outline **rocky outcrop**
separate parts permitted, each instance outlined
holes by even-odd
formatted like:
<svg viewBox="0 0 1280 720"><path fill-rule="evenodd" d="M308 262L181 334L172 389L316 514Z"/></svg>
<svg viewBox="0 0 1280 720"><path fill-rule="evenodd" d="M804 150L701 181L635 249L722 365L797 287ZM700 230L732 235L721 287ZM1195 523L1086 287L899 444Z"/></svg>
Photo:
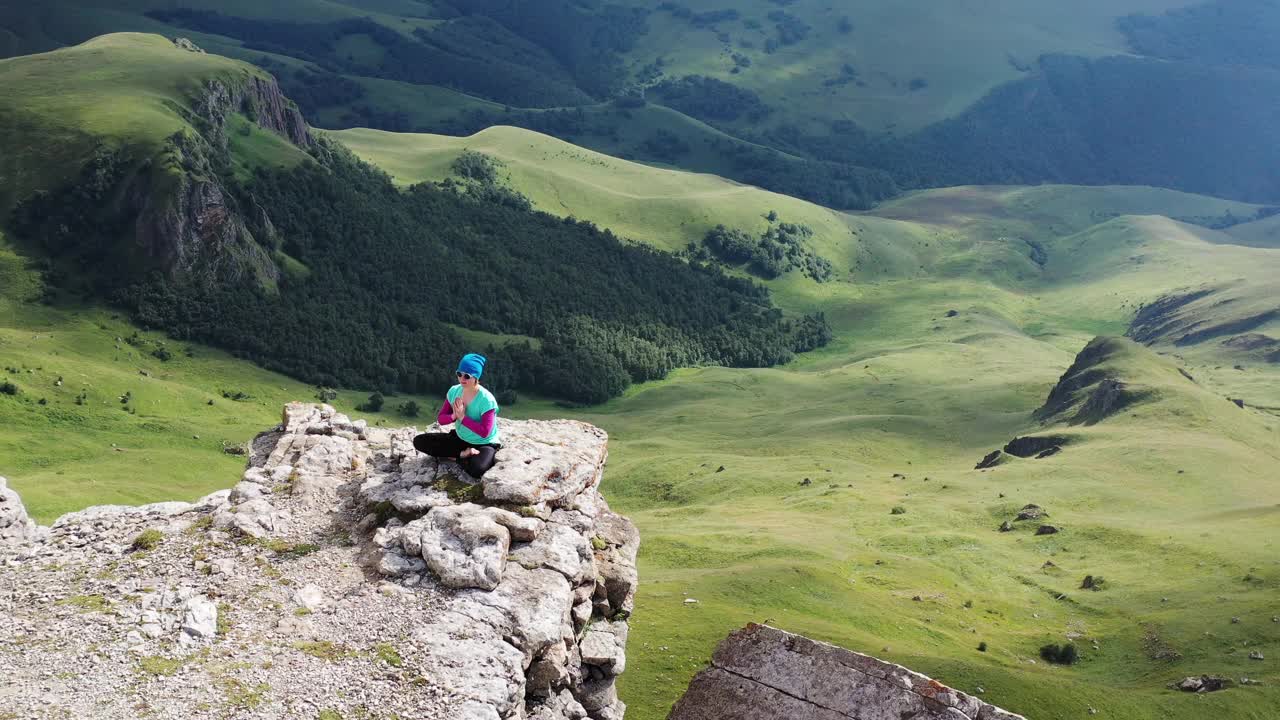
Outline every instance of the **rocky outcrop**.
<svg viewBox="0 0 1280 720"><path fill-rule="evenodd" d="M456 463L419 456L411 446L414 429L373 429L322 406L291 404L278 427L254 439L240 483L193 503L93 508L61 517L48 529L5 534L0 541L0 669L16 696L0 688L0 708L23 717L43 713L102 718L137 718L141 701L154 718L212 718L245 713L262 718L313 717L326 708L345 718L370 713L420 718L577 720L622 718L614 681L626 668L627 621L634 603L638 535L632 523L610 511L599 490L608 437L595 427L571 421L499 421L509 445L482 483L471 483ZM17 527L16 498L0 484L0 527Z"/></svg>
<svg viewBox="0 0 1280 720"><path fill-rule="evenodd" d="M231 85L220 80L208 80L193 102L195 112L210 126L215 136L225 142L225 126L230 114L241 113L264 129L278 133L294 144L304 149L310 147L313 141L307 123L296 106L284 96L274 77L248 73L241 83Z"/></svg>
<svg viewBox="0 0 1280 720"><path fill-rule="evenodd" d="M160 172L140 173L133 178L125 194L137 217L134 224L135 246L149 267L158 269L171 278L203 284L216 282L237 284L247 281L264 284L279 280L280 272L267 251L250 230L245 218L219 180L210 160L213 154L221 151L211 146L204 138L180 133L169 140L165 154L187 170L176 175Z"/></svg>
<svg viewBox="0 0 1280 720"><path fill-rule="evenodd" d="M39 529L35 522L30 519L20 498L16 492L8 488L7 481L4 477L0 477L0 545L30 542L36 539Z"/></svg>
<svg viewBox="0 0 1280 720"><path fill-rule="evenodd" d="M243 114L262 128L277 133L304 150L314 144L308 127L298 108L284 96L274 78L247 72L238 82L210 79L192 97L193 125L201 128L200 134L179 132L168 141L163 165L183 168L179 174L160 168L136 175L125 194L137 218L134 224L137 247L153 267L176 279L206 283L251 283L266 285L279 280L280 274L267 249L276 232L266 210L256 205L240 208L223 185L212 158L228 156L227 122L233 114Z"/></svg>
<svg viewBox="0 0 1280 720"><path fill-rule="evenodd" d="M951 720L1018 720L1022 718L903 667L766 626L754 624L732 634L717 647L710 667L695 676L684 696L674 706L667 720L901 720L905 718Z"/></svg>
<svg viewBox="0 0 1280 720"><path fill-rule="evenodd" d="M1100 336L1088 342L1051 390L1045 402L1033 415L1043 424L1065 422L1072 425L1094 425L1133 405L1149 398L1150 392L1117 378L1118 366L1126 362L1125 358L1144 351L1131 340L1124 338Z"/></svg>

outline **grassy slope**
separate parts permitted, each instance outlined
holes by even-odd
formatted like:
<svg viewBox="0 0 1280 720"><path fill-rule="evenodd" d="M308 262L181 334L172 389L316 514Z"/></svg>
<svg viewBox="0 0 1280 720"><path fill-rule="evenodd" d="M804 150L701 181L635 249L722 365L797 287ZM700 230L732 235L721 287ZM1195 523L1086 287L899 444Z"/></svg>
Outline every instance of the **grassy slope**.
<svg viewBox="0 0 1280 720"><path fill-rule="evenodd" d="M1242 244L1263 247L1280 248L1280 214L1265 219L1239 225L1226 229L1226 233Z"/></svg>
<svg viewBox="0 0 1280 720"><path fill-rule="evenodd" d="M808 0L782 5L763 0L742 0L731 5L742 13L739 20L700 29L663 11L651 14L649 31L625 60L636 69L661 57L670 78L693 73L715 76L755 91L778 110L767 122L826 125L833 120L850 119L871 130L907 132L961 112L998 85L1021 75L1014 64L1032 65L1041 54L1061 52L1092 57L1127 53L1123 37L1113 28L1115 18L1132 13L1157 13L1187 4L1186 0L1125 0L1119 3L1088 0L1067 6L1047 0L1002 0L984 5L981 14L966 5L915 0L893 3L852 0L837 4ZM168 0L54 0L35 10L0 10L0 25L14 36L7 42L20 52L37 52L109 32L128 30L188 35L217 52L237 56L238 41L172 28L143 16L147 10L173 6ZM365 16L406 35L440 21L422 18L431 10L412 0L288 0L268 4L243 0L184 0L180 6L260 19L328 21ZM768 13L781 9L812 26L804 41L765 54L764 42L776 33ZM838 77L844 64L855 66L862 82L826 87L824 81ZM679 4L698 12L725 9L723 0L687 0ZM418 91L382 85L370 97L389 101ZM738 74L731 74L734 52L751 58L752 65ZM836 27L840 16L849 16L854 28L846 35ZM654 9L657 0L627 0L626 4ZM363 53L371 50L352 37L353 50ZM912 91L910 82L919 77L928 85ZM729 34L728 44L717 38L718 30ZM747 21L759 21L761 29L746 28Z"/></svg>
<svg viewBox="0 0 1280 720"><path fill-rule="evenodd" d="M0 60L0 170L0 213L36 189L49 189L74 177L81 165L97 146L128 147L143 157L158 153L167 137L190 127L177 109L191 109L191 97L207 80L216 79L235 85L254 75L266 75L250 65L221 57L179 50L161 36L124 33L100 37L77 46L37 55ZM242 166L266 162L286 165L301 161L306 155L275 135L252 127L249 135L231 134Z"/></svg>
<svg viewBox="0 0 1280 720"><path fill-rule="evenodd" d="M512 187L528 196L538 208L557 215L571 215L594 222L621 235L673 250L682 249L688 242L698 241L717 223L759 231L768 226L764 216L773 208L785 221L806 223L816 230L822 242L833 246L847 244L853 235L840 214L800 200L728 181L716 176L656 168L611 157L534 132L512 127L494 127L466 138L424 134L400 134L361 129L329 133L366 160L386 169L401 184L441 180L451 175L451 164L465 149L481 152L503 161Z"/></svg>
<svg viewBox="0 0 1280 720"><path fill-rule="evenodd" d="M135 330L117 315L99 307L49 307L38 303L39 277L0 237L0 378L9 377L22 391L15 397L0 395L0 473L20 492L28 508L39 521L92 504L153 502L164 498L192 499L235 482L244 459L223 453L223 443L240 444L278 421L281 405L295 399L310 399L315 389L212 349L193 344L190 358L182 351L188 344L168 341L174 359L164 363L149 354L160 334L142 333L149 344L141 349L121 340ZM384 419L398 425L415 422L395 414L394 407L408 399L434 408L434 398L388 398L385 414L365 414L373 422ZM368 392L343 391L334 404L350 412ZM247 392L253 399L237 403L222 397L222 390ZM130 415L118 398L129 391L135 413ZM74 400L83 391L88 396L84 406Z"/></svg>
<svg viewBox="0 0 1280 720"><path fill-rule="evenodd" d="M741 11L741 19L701 30L667 13L655 13L631 58L638 66L663 57L667 76L705 73L759 92L766 103L782 109L770 122L851 119L869 129L909 131L961 112L996 86L1020 76L1013 62L1031 66L1041 54L1060 52L1090 56L1127 53L1123 37L1114 29L1114 18L1136 12L1156 13L1188 4L1183 0L1129 0L1119 3L1094 0L1066 5L1045 0L1005 0L983 4L980 14L966 4L914 0L892 3L852 0L836 4L812 0L782 5L764 0L745 0L729 5ZM813 27L806 39L769 55L763 51L765 41L776 33L768 13L782 9ZM865 85L823 86L824 79L837 78L844 63L854 66ZM720 10L728 6L719 0L688 0L679 3L697 12ZM753 61L750 67L734 75L732 53L746 54ZM848 16L854 28L846 35L838 31L839 17ZM913 91L909 86L914 77L925 79L928 87ZM728 32L730 43L721 43L716 31ZM627 4L652 7L648 0L630 0ZM747 29L745 22L759 21L761 29Z"/></svg>
<svg viewBox="0 0 1280 720"><path fill-rule="evenodd" d="M969 469L984 453L1036 427L1030 416L1078 349L1095 333L1122 333L1136 308L1170 290L1219 278L1242 278L1272 296L1280 255L1227 245L1222 235L1148 215L1216 215L1252 207L1152 188L1032 188L958 188L914 195L846 221L858 232L856 281L817 285L791 277L772 285L785 308L825 310L838 331L833 345L780 370L685 370L584 415L614 434L609 494L642 525L644 583L624 693L638 718L659 718L722 634L748 620L764 620L894 658L1036 717L1076 717L1092 705L1120 718L1198 717L1208 702L1234 717L1266 717L1271 693L1254 689L1210 699L1185 698L1162 687L1177 676L1205 671L1270 676L1244 657L1250 648L1280 641L1266 605L1280 571L1273 558L1280 515L1265 501L1278 459L1274 415L1232 407L1222 396L1241 390L1240 378L1212 371L1226 357L1212 348L1190 366L1203 387L1188 384L1166 361L1143 351L1129 360L1121 375L1165 391L1163 401L1102 425L1072 431L1088 442L1051 461L1019 461L986 474ZM1022 502L1048 505L1069 532L1047 539L993 532ZM1101 641L1082 666L1071 671L1029 664L1039 644L1078 635ZM1148 633L1184 653L1178 662L1150 660L1143 645ZM1116 584L1101 594L1076 590L1083 574L1101 574ZM1043 271L1029 260L1024 238L1042 243L1050 257ZM540 183L550 188L569 168L554 164ZM1276 375L1258 368L1257 393ZM1205 597L1220 598L1210 618L1202 611ZM980 639L993 646L985 656L972 650ZM909 510L902 517L887 514L898 503ZM1041 570L1050 557L1061 570Z"/></svg>

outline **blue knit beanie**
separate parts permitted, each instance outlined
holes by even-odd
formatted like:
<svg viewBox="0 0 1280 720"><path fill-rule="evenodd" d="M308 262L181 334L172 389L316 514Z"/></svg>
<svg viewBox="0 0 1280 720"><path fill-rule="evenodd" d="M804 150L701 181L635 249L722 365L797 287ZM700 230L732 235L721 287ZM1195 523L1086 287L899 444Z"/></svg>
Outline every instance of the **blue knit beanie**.
<svg viewBox="0 0 1280 720"><path fill-rule="evenodd" d="M478 380L481 376L487 359L482 355L474 353L467 353L461 360L456 371L467 373Z"/></svg>

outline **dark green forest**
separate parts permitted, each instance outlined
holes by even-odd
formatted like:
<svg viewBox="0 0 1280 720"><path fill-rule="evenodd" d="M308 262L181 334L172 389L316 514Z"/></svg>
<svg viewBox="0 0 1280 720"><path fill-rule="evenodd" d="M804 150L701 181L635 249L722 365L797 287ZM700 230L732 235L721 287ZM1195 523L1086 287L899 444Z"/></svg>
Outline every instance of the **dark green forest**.
<svg viewBox="0 0 1280 720"><path fill-rule="evenodd" d="M621 393L632 382L662 378L673 368L705 363L747 367L771 366L826 343L831 334L822 316L785 318L759 284L725 275L714 263L691 262L621 239L590 224L534 212L523 197L495 185L493 169L481 156L463 156L462 182L397 189L385 174L361 162L340 147L322 143L315 151L316 161L289 171L260 171L247 183L237 184L223 156L213 169L234 192L236 208L266 207L275 232L256 227L254 236L273 239L267 250L284 253L309 268L305 276L285 277L274 290L251 283L193 282L156 273L130 274L131 264L116 252L131 218L101 211L135 164L117 154L102 154L77 183L22 203L11 220L17 233L72 265L71 272L51 272L52 281L97 277L97 292L111 295L146 327L163 329L176 338L207 342L268 367L318 385L374 388L387 393L435 391L461 353L478 350L492 356L486 381L509 403L519 388L571 401L597 403ZM540 348L522 342L487 348L467 347L450 325L540 339Z"/></svg>
<svg viewBox="0 0 1280 720"><path fill-rule="evenodd" d="M1179 61L1194 61L1218 65L1254 65L1280 69L1280 49L1275 32L1280 25L1280 4L1272 0L1216 0L1170 11L1161 16L1133 15L1119 19L1118 26L1135 50L1145 55Z"/></svg>

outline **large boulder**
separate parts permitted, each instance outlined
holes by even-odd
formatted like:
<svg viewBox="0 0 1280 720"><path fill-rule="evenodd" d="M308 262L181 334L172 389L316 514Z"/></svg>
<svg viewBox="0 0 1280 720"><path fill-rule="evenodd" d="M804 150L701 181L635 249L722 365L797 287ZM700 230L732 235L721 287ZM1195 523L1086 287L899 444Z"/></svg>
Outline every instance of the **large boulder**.
<svg viewBox="0 0 1280 720"><path fill-rule="evenodd" d="M484 507L469 503L464 505L432 508L426 516L407 525L401 531L401 543L409 553L421 556L444 585L454 588L477 588L492 590L497 587L502 578L511 541L510 531L496 521Z"/></svg>
<svg viewBox="0 0 1280 720"><path fill-rule="evenodd" d="M899 665L754 623L730 635L714 652L712 666L696 675L684 696L674 706L667 720L793 720L800 717L815 720L902 720L1023 720L1017 716Z"/></svg>
<svg viewBox="0 0 1280 720"><path fill-rule="evenodd" d="M496 464L483 478L484 497L491 501L519 505L537 505L564 506L589 487L598 483L607 454L607 436L602 430L578 421L564 420L543 421L532 420L519 423L520 433L509 432L507 423L502 424L504 445L498 455Z"/></svg>

